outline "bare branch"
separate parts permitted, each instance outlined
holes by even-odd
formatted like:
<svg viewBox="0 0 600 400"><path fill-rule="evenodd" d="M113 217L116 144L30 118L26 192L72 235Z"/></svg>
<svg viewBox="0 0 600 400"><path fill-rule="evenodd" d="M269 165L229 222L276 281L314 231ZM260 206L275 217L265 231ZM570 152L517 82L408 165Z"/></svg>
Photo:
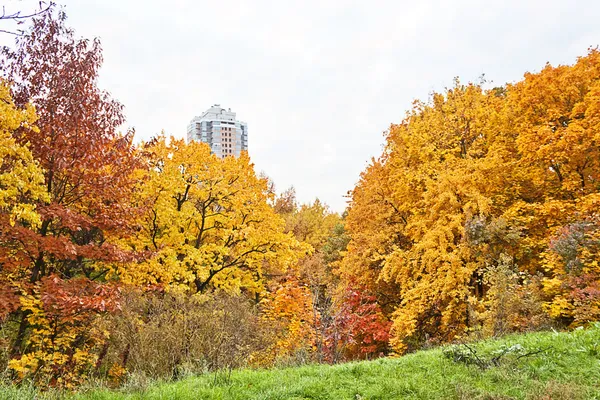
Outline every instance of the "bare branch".
<svg viewBox="0 0 600 400"><path fill-rule="evenodd" d="M40 1L38 4L38 8L28 13L25 13L21 10L11 13L6 12L5 6L2 6L2 12L0 16L0 21L12 21L19 25L23 24L26 20L40 16L41 16L52 11L56 4L54 1ZM25 30L21 29L10 30L4 29L0 29L0 33L8 34L16 36L21 36L25 35Z"/></svg>
<svg viewBox="0 0 600 400"><path fill-rule="evenodd" d="M39 2L40 9L32 12L33 13L21 15L22 11L18 11L14 13L10 14L6 14L5 6L2 7L2 15L0 16L0 20L22 20L39 16L45 13L50 11L56 4L52 1L48 2L43 1Z"/></svg>

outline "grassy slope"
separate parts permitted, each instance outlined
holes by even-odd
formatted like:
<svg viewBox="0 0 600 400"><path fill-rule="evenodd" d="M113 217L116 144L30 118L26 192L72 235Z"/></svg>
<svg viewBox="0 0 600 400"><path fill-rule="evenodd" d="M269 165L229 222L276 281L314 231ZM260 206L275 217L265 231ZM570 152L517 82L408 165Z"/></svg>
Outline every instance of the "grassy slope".
<svg viewBox="0 0 600 400"><path fill-rule="evenodd" d="M308 366L296 368L265 370L234 370L229 377L226 373L211 374L153 386L142 392L124 392L94 391L74 396L78 400L148 399L396 399L570 399L600 399L600 323L593 328L566 333L550 332L511 336L498 340L481 342L473 346L483 356L495 350L518 343L528 351L548 349L541 353L519 359L514 354L505 356L500 366L483 369L450 361L443 356L443 348L419 352L401 358L352 363L333 366ZM0 399L32 399L32 392L0 388Z"/></svg>

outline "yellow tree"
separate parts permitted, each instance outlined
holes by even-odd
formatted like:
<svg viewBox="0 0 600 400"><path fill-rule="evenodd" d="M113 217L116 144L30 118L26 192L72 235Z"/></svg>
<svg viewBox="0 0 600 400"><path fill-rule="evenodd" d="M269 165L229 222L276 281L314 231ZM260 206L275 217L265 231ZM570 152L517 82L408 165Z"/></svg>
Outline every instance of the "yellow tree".
<svg viewBox="0 0 600 400"><path fill-rule="evenodd" d="M523 166L532 169L531 174L537 177L536 184L544 187L546 197L561 199L573 199L596 191L600 172L598 165L600 151L595 143L598 138L598 104L600 89L600 52L593 48L587 56L579 58L576 64L571 66L563 65L556 67L548 65L538 74L525 73L525 79L509 87L509 107L514 118L512 128L518 132L517 146L523 157Z"/></svg>
<svg viewBox="0 0 600 400"><path fill-rule="evenodd" d="M27 146L18 144L12 135L18 128L35 129L34 125L36 118L34 109L30 104L21 110L16 107L11 97L9 87L4 81L0 81L0 128L0 208L5 216L8 216L10 224L14 224L17 220L35 224L39 223L40 219L35 210L34 202L38 200L46 200L48 196L44 194L43 179L43 172L38 163L34 161L33 157Z"/></svg>
<svg viewBox="0 0 600 400"><path fill-rule="evenodd" d="M270 365L276 361L290 361L305 362L311 354L317 338L315 327L319 322L319 316L314 314L315 309L314 300L310 287L292 274L270 281L268 287L269 291L261 302L262 318L265 324L269 325L274 335L273 343L269 348L254 356L256 365Z"/></svg>
<svg viewBox="0 0 600 400"><path fill-rule="evenodd" d="M36 203L48 201L48 196L45 189L43 171L33 157L27 146L18 144L13 137L13 133L20 128L35 129L34 124L36 118L34 108L30 105L22 109L16 107L11 97L9 86L2 80L0 86L0 242L0 322L19 305L17 294L20 277L23 272L23 266L20 261L23 257L22 241L27 239L28 227L40 226L40 217L36 211Z"/></svg>
<svg viewBox="0 0 600 400"><path fill-rule="evenodd" d="M508 139L498 135L499 114L502 104L502 91L485 92L476 84L463 85L456 81L455 86L442 94L434 94L430 103L416 102L413 109L402 123L391 127L383 156L369 167L354 190L348 220L348 227L351 237L347 255L342 264L343 273L356 279L376 282L380 290L387 285L388 311L393 310L392 344L399 351L404 351L412 345L417 346L425 339L447 340L464 333L469 324L468 299L472 292L481 291L481 269L485 263L494 261L481 256L481 251L469 241L468 228L475 222L486 224L496 218L512 195L506 187L509 170L507 164L513 153Z"/></svg>
<svg viewBox="0 0 600 400"><path fill-rule="evenodd" d="M528 187L514 186L520 197L505 213L510 222L527 232L527 245L530 256L520 266L532 272L546 270L543 253L547 250L551 238L564 226L586 218L580 213L579 201L598 192L600 150L598 144L600 86L597 81L600 76L600 53L592 48L587 56L579 58L576 64L553 67L548 64L538 73L527 73L522 81L508 86L504 125L506 130L514 132L516 148L519 154L516 169L518 175L528 177L530 183Z"/></svg>
<svg viewBox="0 0 600 400"><path fill-rule="evenodd" d="M346 229L351 239L338 271L344 286L356 283L376 293L387 310L389 315L399 303L399 299L395 285L390 285L380 277L386 255L393 248L401 248L408 245L408 238L402 233L402 228L405 224L410 213L408 203L395 202L393 196L397 189L392 187L389 177L389 168L385 165L389 155L385 152L380 160L373 160L370 166L361 174L361 178L352 192L352 199L346 219Z"/></svg>
<svg viewBox="0 0 600 400"><path fill-rule="evenodd" d="M116 271L124 282L172 285L191 292L202 292L217 288L234 293L243 289L256 296L263 291L264 279L263 265L273 268L285 268L296 259L300 246L292 236L283 232L284 223L268 203L270 195L267 179L258 179L247 155L220 159L211 153L207 145L195 142L188 144L181 140L161 136L142 146L149 167L140 179L139 200L148 210L140 224L142 228L136 240L129 243L136 251L151 251L155 256L136 265L117 266Z"/></svg>

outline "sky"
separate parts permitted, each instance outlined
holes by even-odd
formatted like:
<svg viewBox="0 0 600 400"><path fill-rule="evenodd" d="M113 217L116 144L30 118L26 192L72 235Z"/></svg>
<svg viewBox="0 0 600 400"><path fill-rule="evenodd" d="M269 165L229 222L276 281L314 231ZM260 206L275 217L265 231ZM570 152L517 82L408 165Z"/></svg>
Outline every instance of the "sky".
<svg viewBox="0 0 600 400"><path fill-rule="evenodd" d="M183 138L189 121L216 103L237 112L238 119L249 123L249 153L257 171L267 173L280 193L293 185L300 203L318 198L340 213L346 206L347 196L372 158L380 156L389 124L400 122L414 99L426 100L430 93L451 86L455 76L465 82L477 80L483 73L492 86L520 80L526 71L537 72L548 62L552 64L571 64L591 46L600 45L600 0L439 1L427 0L358 1L326 0L281 1L183 0L158 1L108 0L54 0L65 7L69 24L79 36L101 38L105 61L100 73L99 85L124 104L128 127L135 127L137 141L149 139L164 130L167 134Z"/></svg>

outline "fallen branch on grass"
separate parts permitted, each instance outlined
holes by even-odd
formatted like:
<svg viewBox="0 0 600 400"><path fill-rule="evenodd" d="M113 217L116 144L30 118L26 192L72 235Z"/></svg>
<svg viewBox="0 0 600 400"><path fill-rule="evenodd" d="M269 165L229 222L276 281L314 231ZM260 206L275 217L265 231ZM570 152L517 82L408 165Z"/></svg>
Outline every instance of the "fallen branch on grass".
<svg viewBox="0 0 600 400"><path fill-rule="evenodd" d="M460 363L467 365L475 365L481 369L484 370L493 366L499 366L506 355L517 355L515 359L517 361L523 358L539 354L551 349L549 348L537 349L526 353L524 348L519 344L508 347L504 347L490 355L482 355L478 353L476 349L467 344L462 344L458 345L452 346L444 350L444 357L453 361L453 362Z"/></svg>

